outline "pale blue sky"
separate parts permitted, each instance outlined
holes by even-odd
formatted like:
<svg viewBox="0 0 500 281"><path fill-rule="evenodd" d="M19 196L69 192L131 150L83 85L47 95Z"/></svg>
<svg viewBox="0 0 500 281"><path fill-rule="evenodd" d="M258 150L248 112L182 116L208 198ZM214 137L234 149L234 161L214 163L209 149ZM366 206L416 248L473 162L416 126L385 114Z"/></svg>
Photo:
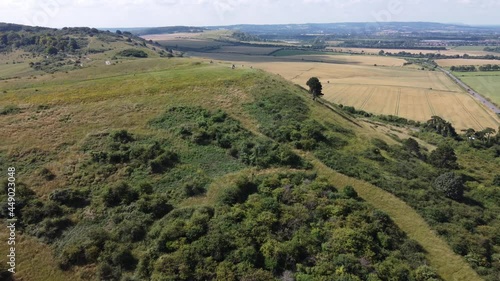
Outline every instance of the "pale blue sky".
<svg viewBox="0 0 500 281"><path fill-rule="evenodd" d="M287 0L146 0L0 0L0 22L6 22L54 27L75 26L106 27L131 27L189 25L201 26L206 25L254 24L315 23L346 22L401 21L429 21L433 22L500 25L500 0Z"/></svg>

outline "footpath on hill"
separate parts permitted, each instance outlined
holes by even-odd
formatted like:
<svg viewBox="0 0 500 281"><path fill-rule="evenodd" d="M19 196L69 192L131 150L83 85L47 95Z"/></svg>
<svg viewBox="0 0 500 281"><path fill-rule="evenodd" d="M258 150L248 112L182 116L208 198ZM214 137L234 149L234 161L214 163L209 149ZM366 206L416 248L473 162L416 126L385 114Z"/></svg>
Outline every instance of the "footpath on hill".
<svg viewBox="0 0 500 281"><path fill-rule="evenodd" d="M313 164L319 175L325 176L333 181L337 187L343 187L350 185L355 189L359 196L374 207L388 214L400 229L406 233L408 237L418 242L424 248L427 253L426 255L431 265L444 280L451 281L469 281L482 280L478 274L472 269L462 257L454 253L445 241L438 236L418 213L403 201L390 193L383 190L369 183L346 176L333 170L325 165L311 154L297 151L301 156L309 161Z"/></svg>

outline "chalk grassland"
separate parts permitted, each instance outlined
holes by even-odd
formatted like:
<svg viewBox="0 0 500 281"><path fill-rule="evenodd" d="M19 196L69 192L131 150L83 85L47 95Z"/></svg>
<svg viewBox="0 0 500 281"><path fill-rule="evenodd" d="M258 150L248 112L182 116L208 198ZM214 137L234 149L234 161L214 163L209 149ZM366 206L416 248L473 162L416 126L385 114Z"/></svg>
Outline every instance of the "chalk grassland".
<svg viewBox="0 0 500 281"><path fill-rule="evenodd" d="M66 73L40 76L35 79L24 77L1 81L0 108L10 105L15 105L21 108L21 112L13 115L0 115L0 131L3 139L0 145L0 153L15 155L23 162L28 155L37 155L41 157L32 164L46 166L59 175L71 174L76 164L81 162L84 156L79 149L81 142L93 133L125 128L135 134L155 134L146 123L166 110L167 106L176 105L202 106L214 110L220 108L241 118L244 125L251 123L250 118L242 118L245 114L240 104L253 101L236 89L248 87L248 81L254 81L252 77L257 74L258 70L236 71L206 63L202 65L190 59L151 59L127 60L119 67L100 65ZM90 280L82 277L88 269L93 273L96 269L80 268L67 272L61 271L50 247L32 238L19 236L17 273L16 280L45 281ZM47 196L55 189L67 187L68 183L63 175L50 182L42 180L37 173L22 173L27 167L18 166L19 172L18 180L26 184L40 196ZM197 159L205 165L235 165L226 159L219 161L215 158L203 159L197 155ZM0 253L7 253L7 242L0 244ZM6 242L6 228L0 230L0 239ZM179 147L175 151L181 151L191 149ZM6 257L2 256L0 263L5 264Z"/></svg>
<svg viewBox="0 0 500 281"><path fill-rule="evenodd" d="M285 78L305 87L305 84L310 77L315 76L323 81L325 98L330 101L345 105L354 106L359 109L378 114L391 114L419 121L426 121L433 115L437 115L450 121L458 130L469 128L482 129L486 127L497 128L500 124L499 118L466 93L457 85L442 73L434 71L423 71L402 67L382 66L382 60L392 58L373 56L351 56L351 63L347 63L349 56L345 56L346 64L315 63L311 62L260 62L252 65L270 72L279 74ZM375 62L379 63L377 67L372 66ZM365 63L360 63L356 60L361 60ZM391 65L391 60L385 62ZM338 60L338 56L331 57Z"/></svg>
<svg viewBox="0 0 500 281"><path fill-rule="evenodd" d="M4 54L0 55L0 80L6 79L15 76L22 76L30 74L33 74L32 68L29 66L29 62L35 62L39 60L39 59L32 58L31 54L23 51L17 50L17 51Z"/></svg>
<svg viewBox="0 0 500 281"><path fill-rule="evenodd" d="M456 72L453 74L476 91L490 100L495 104L500 105L500 72L474 72L468 73L460 72ZM500 64L500 61L497 62Z"/></svg>
<svg viewBox="0 0 500 281"><path fill-rule="evenodd" d="M435 60L437 64L443 67L447 67L465 65L473 65L477 66L491 64L499 64L500 66L500 60L496 60L478 59L443 59L439 60Z"/></svg>
<svg viewBox="0 0 500 281"><path fill-rule="evenodd" d="M345 52L361 53L372 54L378 54L382 50L393 53L406 52L416 54L422 53L425 54L432 53L452 56L457 55L461 55L467 54L473 56L498 55L498 53L485 51L476 49L453 49L439 50L417 49L399 49L377 48L360 48L340 47L336 46L334 47L327 47L328 50L332 50L338 52L340 51Z"/></svg>

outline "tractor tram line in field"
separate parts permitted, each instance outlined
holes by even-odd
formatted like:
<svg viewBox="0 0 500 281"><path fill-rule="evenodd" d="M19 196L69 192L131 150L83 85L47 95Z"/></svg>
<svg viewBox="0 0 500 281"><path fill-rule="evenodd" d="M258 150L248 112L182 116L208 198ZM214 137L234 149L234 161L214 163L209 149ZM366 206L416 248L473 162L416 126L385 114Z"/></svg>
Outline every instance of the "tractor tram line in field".
<svg viewBox="0 0 500 281"><path fill-rule="evenodd" d="M401 93L401 88L398 88L397 100L396 103L395 112L395 116L398 116L400 109Z"/></svg>
<svg viewBox="0 0 500 281"><path fill-rule="evenodd" d="M374 87L370 87L372 88L368 88L368 94L366 94L366 98L365 99L359 108L359 109L364 110L366 105L370 99L371 99L374 94L376 90L376 88Z"/></svg>
<svg viewBox="0 0 500 281"><path fill-rule="evenodd" d="M426 100L429 108L433 116L437 115L436 114L435 110L434 109L430 100L429 94L430 90L426 90L425 93Z"/></svg>
<svg viewBox="0 0 500 281"><path fill-rule="evenodd" d="M465 112L470 116L471 120L472 120L482 129L484 129L484 125L483 127L480 122L475 118L474 114L471 113L459 98L455 95L453 95L454 97L460 105L464 111Z"/></svg>

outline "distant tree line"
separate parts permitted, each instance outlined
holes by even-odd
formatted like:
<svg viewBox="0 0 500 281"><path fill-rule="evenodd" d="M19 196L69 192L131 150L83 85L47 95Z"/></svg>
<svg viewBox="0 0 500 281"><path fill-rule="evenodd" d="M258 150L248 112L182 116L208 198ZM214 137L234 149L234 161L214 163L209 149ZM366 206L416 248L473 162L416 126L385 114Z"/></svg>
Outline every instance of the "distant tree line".
<svg viewBox="0 0 500 281"><path fill-rule="evenodd" d="M374 40L347 40L342 43L338 46L340 47L363 48L372 48L405 49L417 49L440 50L445 50L445 47L423 47L418 45L419 41L415 40L388 40L384 41Z"/></svg>
<svg viewBox="0 0 500 281"><path fill-rule="evenodd" d="M496 46L498 47L486 47L485 46L484 51L492 52L496 52L500 53L500 46Z"/></svg>
<svg viewBox="0 0 500 281"><path fill-rule="evenodd" d="M446 55L439 53L425 53L425 54L421 52L419 54L403 51L397 53L387 52L383 50L379 51L379 55L393 56L402 57L421 58L436 59L456 59L460 58L465 59L479 59L496 60L500 60L500 56L489 55L477 56L471 56L467 54L461 55Z"/></svg>
<svg viewBox="0 0 500 281"><path fill-rule="evenodd" d="M454 66L450 67L451 72L452 71L459 72L473 72L477 71L477 68L473 65L464 65L460 66Z"/></svg>
<svg viewBox="0 0 500 281"><path fill-rule="evenodd" d="M479 66L479 68L474 67L476 66L470 65L454 66L450 67L451 72L452 71L461 72L466 72L483 71L499 71L500 69L500 65L496 65L486 64L488 65Z"/></svg>
<svg viewBox="0 0 500 281"><path fill-rule="evenodd" d="M239 31L236 31L230 36L240 41L255 41L257 42L264 41L258 36L247 33Z"/></svg>
<svg viewBox="0 0 500 281"><path fill-rule="evenodd" d="M479 67L479 71L499 71L500 69L500 65L496 65L486 64L488 65L484 65Z"/></svg>

